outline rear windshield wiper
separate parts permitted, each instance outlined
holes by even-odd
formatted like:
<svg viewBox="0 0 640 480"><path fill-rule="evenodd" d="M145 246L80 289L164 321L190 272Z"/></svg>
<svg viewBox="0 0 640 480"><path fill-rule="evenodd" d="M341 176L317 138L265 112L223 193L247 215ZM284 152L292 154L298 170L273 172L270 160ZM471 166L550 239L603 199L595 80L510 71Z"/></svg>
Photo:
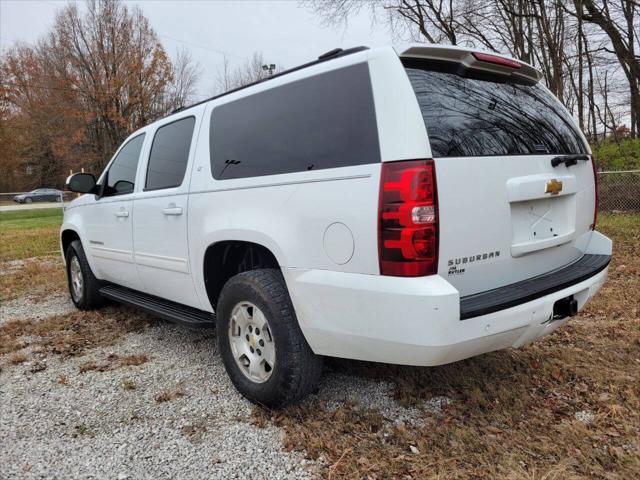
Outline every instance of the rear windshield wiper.
<svg viewBox="0 0 640 480"><path fill-rule="evenodd" d="M563 163L568 167L577 164L578 161L589 161L590 159L589 155L583 154L574 154L572 155L563 155L557 156L551 159L551 163L552 167L556 167Z"/></svg>

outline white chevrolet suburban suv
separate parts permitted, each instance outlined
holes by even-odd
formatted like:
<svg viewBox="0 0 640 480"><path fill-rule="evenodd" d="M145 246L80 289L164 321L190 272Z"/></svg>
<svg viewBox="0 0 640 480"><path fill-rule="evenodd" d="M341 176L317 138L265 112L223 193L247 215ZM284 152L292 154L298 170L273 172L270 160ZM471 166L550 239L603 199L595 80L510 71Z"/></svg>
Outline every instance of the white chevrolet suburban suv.
<svg viewBox="0 0 640 480"><path fill-rule="evenodd" d="M66 206L60 238L72 300L79 309L92 309L108 299L139 307L167 319L193 326L216 326L219 352L236 389L251 400L275 408L297 401L317 386L324 356L421 366L437 365L504 348L522 346L550 333L578 312L603 284L612 252L611 240L595 231L597 204L596 176L587 142L570 115L540 82L541 74L531 66L503 56L454 47L418 45L402 48L334 50L307 64L175 112L133 133L120 147L98 180L88 173L69 176L68 189L84 194Z"/></svg>

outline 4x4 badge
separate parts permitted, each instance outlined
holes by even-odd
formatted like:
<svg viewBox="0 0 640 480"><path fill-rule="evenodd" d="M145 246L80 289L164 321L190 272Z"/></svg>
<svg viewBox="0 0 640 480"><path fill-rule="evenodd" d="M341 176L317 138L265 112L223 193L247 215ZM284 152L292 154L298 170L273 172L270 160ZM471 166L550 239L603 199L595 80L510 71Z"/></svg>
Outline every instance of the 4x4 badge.
<svg viewBox="0 0 640 480"><path fill-rule="evenodd" d="M552 179L546 182L545 193L548 193L552 195L557 195L563 188L563 182L556 179Z"/></svg>

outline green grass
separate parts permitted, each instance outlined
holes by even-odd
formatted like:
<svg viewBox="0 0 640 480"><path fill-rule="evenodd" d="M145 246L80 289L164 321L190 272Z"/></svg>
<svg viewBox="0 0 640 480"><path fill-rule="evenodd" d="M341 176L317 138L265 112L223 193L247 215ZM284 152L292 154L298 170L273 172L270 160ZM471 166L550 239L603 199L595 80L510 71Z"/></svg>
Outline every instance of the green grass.
<svg viewBox="0 0 640 480"><path fill-rule="evenodd" d="M0 261L36 257L54 254L59 251L59 228L62 222L62 209L52 208L48 209L22 210L5 212L0 212Z"/></svg>
<svg viewBox="0 0 640 480"><path fill-rule="evenodd" d="M640 139L634 139L628 138L621 140L617 143L611 140L607 140L597 145L592 146L592 150L596 159L596 163L601 170L631 170L640 168Z"/></svg>
<svg viewBox="0 0 640 480"><path fill-rule="evenodd" d="M48 209L20 210L4 212L0 212L0 232L18 229L23 230L37 228L44 228L54 226L60 227L62 220L62 208L50 208Z"/></svg>
<svg viewBox="0 0 640 480"><path fill-rule="evenodd" d="M59 228L62 222L62 209L54 208L50 209L41 209L0 212L0 261L49 255L58 253L59 247L58 239L59 235ZM598 219L598 230L612 237L614 242L619 238L633 237L640 227L640 215L626 214L608 214L600 213Z"/></svg>
<svg viewBox="0 0 640 480"><path fill-rule="evenodd" d="M596 230L602 231L604 233L616 237L623 237L632 238L636 235L640 228L640 214L622 213L610 214L598 213Z"/></svg>

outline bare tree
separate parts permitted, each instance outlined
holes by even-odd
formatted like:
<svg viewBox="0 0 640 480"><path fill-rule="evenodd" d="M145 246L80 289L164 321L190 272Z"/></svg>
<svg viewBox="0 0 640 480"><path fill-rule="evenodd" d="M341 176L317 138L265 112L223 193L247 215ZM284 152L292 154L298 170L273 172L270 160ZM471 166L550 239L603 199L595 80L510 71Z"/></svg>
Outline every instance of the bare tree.
<svg viewBox="0 0 640 480"><path fill-rule="evenodd" d="M629 85L631 113L631 137L637 136L640 126L640 56L635 53L640 49L640 44L636 31L640 26L640 4L635 0L619 0L613 3L608 0L582 0L575 5L580 9L580 15L583 20L598 25L610 40L612 49L623 70Z"/></svg>
<svg viewBox="0 0 640 480"><path fill-rule="evenodd" d="M201 72L199 67L194 63L190 54L185 50L179 50L173 63L173 74L168 93L167 104L169 110L173 110L188 105L192 100L196 92L196 88Z"/></svg>
<svg viewBox="0 0 640 480"><path fill-rule="evenodd" d="M640 88L638 84L638 31L640 19L638 0L550 0L315 0L310 3L310 9L318 15L325 24L345 24L351 15L366 11L377 21L381 19L396 34L408 34L409 38L432 43L444 43L482 47L493 51L508 53L540 69L549 88L577 117L581 127L597 140L599 127L611 130L611 121L620 121L631 112L632 132L637 132L639 123L637 102ZM628 82L631 101L625 102L620 86ZM606 99L602 88L605 73L607 89ZM611 113L598 115L598 109Z"/></svg>
<svg viewBox="0 0 640 480"><path fill-rule="evenodd" d="M388 13L387 18L396 29L399 20L416 29L424 39L431 43L440 43L445 42L455 45L459 43L458 37L460 30L459 18L464 12L468 4L454 0L384 0L380 1L372 0L367 1L357 0L314 0L310 4L313 11L324 19L327 24L347 23L348 17L367 7L372 15L376 15L376 10L379 8Z"/></svg>
<svg viewBox="0 0 640 480"><path fill-rule="evenodd" d="M268 63L261 52L256 52L240 66L234 69L229 66L229 62L226 55L223 60L223 67L218 72L216 85L214 87L214 93L222 93L266 78L270 75L269 71L262 67ZM280 65L278 69L283 69Z"/></svg>
<svg viewBox="0 0 640 480"><path fill-rule="evenodd" d="M223 61L222 68L218 70L216 80L212 90L212 94L214 95L226 92L232 90L234 87L233 78L232 80L233 73L227 55L223 55Z"/></svg>

